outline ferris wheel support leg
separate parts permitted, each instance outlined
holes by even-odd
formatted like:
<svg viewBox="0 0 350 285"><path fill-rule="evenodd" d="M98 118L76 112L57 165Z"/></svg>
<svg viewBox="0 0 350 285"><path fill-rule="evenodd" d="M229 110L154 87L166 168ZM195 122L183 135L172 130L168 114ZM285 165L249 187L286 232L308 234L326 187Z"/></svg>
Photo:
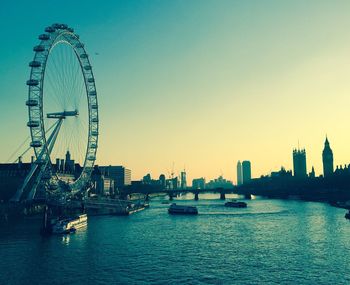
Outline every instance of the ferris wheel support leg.
<svg viewBox="0 0 350 285"><path fill-rule="evenodd" d="M24 191L30 181L39 167L39 163L37 162L42 159L44 152L45 154L45 149L43 149L39 155L37 159L36 163L34 163L20 188L19 187L15 194L11 199L10 202L18 202L20 201ZM57 121L54 131L51 134L48 140L49 148L49 152L50 154L53 148L53 145L57 137L60 128L62 123L62 119L61 119ZM34 184L31 191L30 192L27 199L30 197L32 198L28 200L34 199L33 198L36 192L37 187L38 186L36 185L41 181L37 179L38 183L36 181ZM42 175L43 169L40 169L40 172L38 176L41 180ZM47 164L47 158L45 164L44 170L46 168Z"/></svg>
<svg viewBox="0 0 350 285"><path fill-rule="evenodd" d="M30 171L26 177L23 184L22 185L16 192L14 196L12 197L10 201L13 202L19 202L23 193L24 190L30 181L34 174L38 168L38 164L33 164Z"/></svg>
<svg viewBox="0 0 350 285"><path fill-rule="evenodd" d="M39 174L38 175L36 179L32 188L27 197L27 200L33 200L35 196L37 189L41 181L43 174L47 169L47 167L50 161L50 157L48 155L45 160L44 164L41 165ZM63 117L57 121L57 124L55 128L51 134L47 142L48 148L48 154L50 155L54 146L56 140L61 126L63 121ZM39 157L41 158L44 154L42 152Z"/></svg>

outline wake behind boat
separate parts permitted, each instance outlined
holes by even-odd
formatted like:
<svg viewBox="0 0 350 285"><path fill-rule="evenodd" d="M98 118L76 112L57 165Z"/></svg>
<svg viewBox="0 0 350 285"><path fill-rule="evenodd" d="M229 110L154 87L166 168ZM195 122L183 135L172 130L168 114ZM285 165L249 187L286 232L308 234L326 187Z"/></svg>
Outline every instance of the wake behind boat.
<svg viewBox="0 0 350 285"><path fill-rule="evenodd" d="M198 214L198 211L196 207L194 206L188 206L180 205L176 205L176 203L172 203L168 210L169 215L170 214L177 214L190 215L194 215Z"/></svg>

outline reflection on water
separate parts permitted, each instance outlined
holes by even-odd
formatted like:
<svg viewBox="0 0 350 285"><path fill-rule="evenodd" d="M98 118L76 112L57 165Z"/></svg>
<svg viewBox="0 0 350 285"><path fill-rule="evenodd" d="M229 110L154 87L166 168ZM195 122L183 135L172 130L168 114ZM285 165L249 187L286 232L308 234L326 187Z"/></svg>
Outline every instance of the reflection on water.
<svg viewBox="0 0 350 285"><path fill-rule="evenodd" d="M65 245L69 245L70 237L70 235L62 235L62 244Z"/></svg>
<svg viewBox="0 0 350 285"><path fill-rule="evenodd" d="M249 207L243 209L224 207L224 201L219 200L219 194L201 194L197 202L192 195L182 196L173 201L179 204L198 206L199 216L175 216L167 214L168 204L162 204L163 198L152 199L150 208L127 217L109 216L90 217L88 227L77 230L75 234L63 236L52 236L44 238L39 235L40 220L31 219L13 224L0 224L0 284L35 284L39 275L41 284L83 283L114 284L350 284L349 264L350 260L350 223L344 217L345 211L325 204L299 201L266 200L258 197L247 202ZM236 195L226 195L230 199L237 199Z"/></svg>

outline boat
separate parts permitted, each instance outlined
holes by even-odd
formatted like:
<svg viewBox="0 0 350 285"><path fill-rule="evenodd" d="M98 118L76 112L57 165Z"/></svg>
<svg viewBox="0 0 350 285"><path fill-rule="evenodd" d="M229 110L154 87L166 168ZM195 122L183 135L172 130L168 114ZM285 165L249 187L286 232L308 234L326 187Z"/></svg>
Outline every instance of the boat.
<svg viewBox="0 0 350 285"><path fill-rule="evenodd" d="M167 201L162 201L161 204L169 204L171 202Z"/></svg>
<svg viewBox="0 0 350 285"><path fill-rule="evenodd" d="M73 233L78 229L86 226L87 224L87 216L86 214L82 214L77 216L68 218L64 218L56 220L51 226L51 230L53 234L66 234Z"/></svg>
<svg viewBox="0 0 350 285"><path fill-rule="evenodd" d="M350 211L349 209L348 213L345 214L345 218L348 219L350 219Z"/></svg>
<svg viewBox="0 0 350 285"><path fill-rule="evenodd" d="M227 207L242 208L246 208L247 206L248 205L244 202L242 202L234 200L232 201L226 202L225 205Z"/></svg>
<svg viewBox="0 0 350 285"><path fill-rule="evenodd" d="M176 205L176 203L172 203L169 208L168 211L169 214L179 214L190 215L194 215L198 214L198 211L196 207L194 206L188 206L180 205Z"/></svg>

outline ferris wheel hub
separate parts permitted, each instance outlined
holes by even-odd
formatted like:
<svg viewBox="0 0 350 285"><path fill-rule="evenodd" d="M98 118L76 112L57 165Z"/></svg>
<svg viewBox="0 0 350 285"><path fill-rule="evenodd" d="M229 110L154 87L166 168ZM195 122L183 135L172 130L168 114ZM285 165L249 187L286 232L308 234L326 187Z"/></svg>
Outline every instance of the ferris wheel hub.
<svg viewBox="0 0 350 285"><path fill-rule="evenodd" d="M79 115L79 114L78 110L73 110L75 111L65 111L61 112L49 113L47 114L47 118L56 119L65 119L67 117L71 117L75 116L75 117Z"/></svg>

